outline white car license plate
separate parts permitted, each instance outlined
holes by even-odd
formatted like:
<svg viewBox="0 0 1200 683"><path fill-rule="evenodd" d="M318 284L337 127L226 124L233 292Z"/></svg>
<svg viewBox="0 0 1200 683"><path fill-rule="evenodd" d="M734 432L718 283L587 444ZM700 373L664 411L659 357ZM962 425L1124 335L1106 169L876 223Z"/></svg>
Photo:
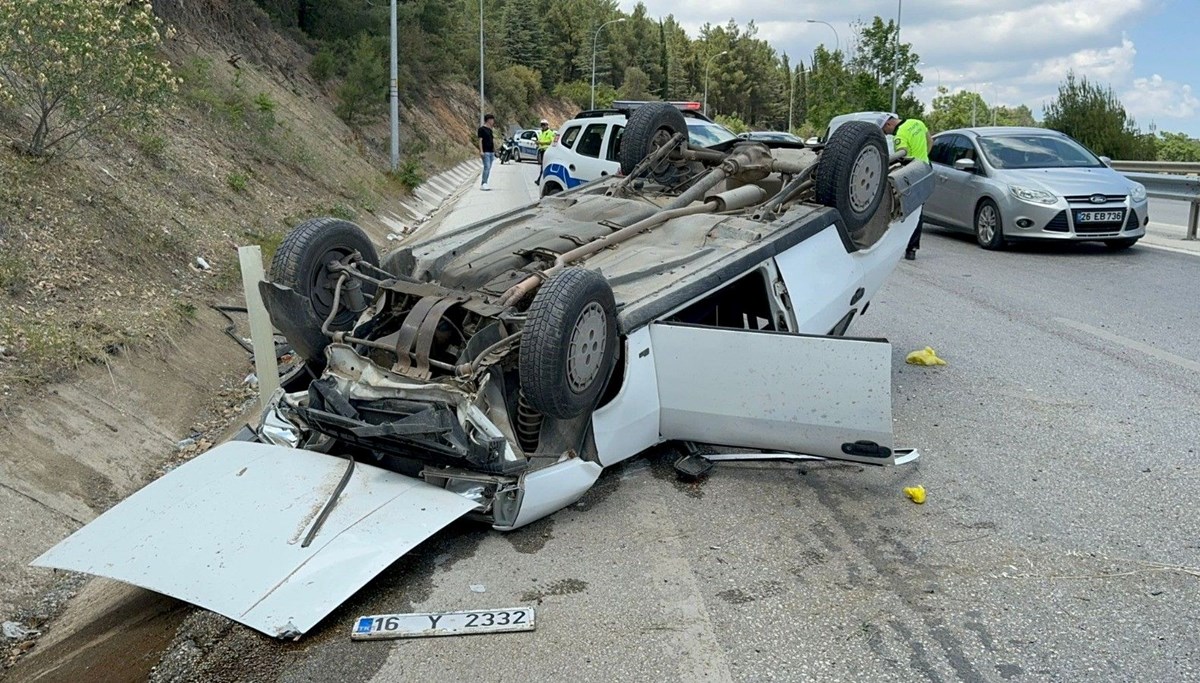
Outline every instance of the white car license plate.
<svg viewBox="0 0 1200 683"><path fill-rule="evenodd" d="M391 614L362 616L357 619L352 629L351 640L364 640L461 635L484 633L527 631L535 630L535 613L532 607L437 613Z"/></svg>
<svg viewBox="0 0 1200 683"><path fill-rule="evenodd" d="M1075 215L1075 221L1078 223L1119 222L1124 220L1124 210L1117 210L1115 211L1078 211Z"/></svg>

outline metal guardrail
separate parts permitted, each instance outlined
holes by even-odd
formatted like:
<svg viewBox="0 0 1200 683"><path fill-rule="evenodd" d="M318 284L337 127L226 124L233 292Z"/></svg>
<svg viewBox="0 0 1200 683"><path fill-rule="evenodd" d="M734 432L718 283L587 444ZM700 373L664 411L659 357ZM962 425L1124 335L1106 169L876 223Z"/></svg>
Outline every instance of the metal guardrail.
<svg viewBox="0 0 1200 683"><path fill-rule="evenodd" d="M1200 163L1185 162L1133 161L1114 161L1110 165L1127 177L1145 186L1149 197L1190 202L1190 208L1185 240L1196 240L1200 221Z"/></svg>

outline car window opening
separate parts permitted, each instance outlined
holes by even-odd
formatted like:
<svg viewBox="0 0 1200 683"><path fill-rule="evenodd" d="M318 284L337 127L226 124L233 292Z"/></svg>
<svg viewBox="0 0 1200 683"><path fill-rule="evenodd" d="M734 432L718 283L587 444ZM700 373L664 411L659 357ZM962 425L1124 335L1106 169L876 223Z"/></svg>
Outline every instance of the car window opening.
<svg viewBox="0 0 1200 683"><path fill-rule="evenodd" d="M691 304L670 318L669 322L674 322L723 328L763 331L776 331L765 274L762 270L756 270L736 280L707 296Z"/></svg>

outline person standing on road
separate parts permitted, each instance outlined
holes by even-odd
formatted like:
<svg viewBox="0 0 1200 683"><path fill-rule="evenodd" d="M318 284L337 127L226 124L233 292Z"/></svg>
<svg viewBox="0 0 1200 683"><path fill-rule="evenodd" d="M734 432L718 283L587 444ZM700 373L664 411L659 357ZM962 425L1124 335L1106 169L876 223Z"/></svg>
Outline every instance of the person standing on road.
<svg viewBox="0 0 1200 683"><path fill-rule="evenodd" d="M485 115L482 126L478 130L477 134L479 139L483 166L481 182L481 190L490 190L488 183L491 169L495 156L495 151L493 130L495 121L495 116L489 113Z"/></svg>
<svg viewBox="0 0 1200 683"><path fill-rule="evenodd" d="M894 136L894 145L897 150L905 149L909 158L930 164L929 152L932 145L932 139L925 123L916 118L900 119L896 114L891 114L882 125L883 133ZM924 219L920 220L909 241L905 255L905 260L915 260L917 251L920 247L920 240Z"/></svg>
<svg viewBox="0 0 1200 683"><path fill-rule="evenodd" d="M537 155L539 166L539 172L538 177L535 181L535 185L540 184L541 173L544 162L544 157L545 153L553 143L555 138L555 132L550 127L549 121L543 118L540 122L540 129L537 135Z"/></svg>

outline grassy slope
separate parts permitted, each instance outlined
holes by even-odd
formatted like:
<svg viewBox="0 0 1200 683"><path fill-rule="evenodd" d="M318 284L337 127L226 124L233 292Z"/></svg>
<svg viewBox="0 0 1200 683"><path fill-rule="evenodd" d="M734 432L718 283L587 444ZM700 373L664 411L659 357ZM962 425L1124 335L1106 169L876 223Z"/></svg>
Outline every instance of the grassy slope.
<svg viewBox="0 0 1200 683"><path fill-rule="evenodd" d="M383 116L365 130L352 130L334 116L328 90L307 77L308 52L294 41L275 32L248 0L217 0L202 7L164 2L158 11L180 31L167 45L168 55L184 82L176 106L153 132L108 134L88 140L68 158L44 164L0 147L0 408L45 382L63 380L87 364L104 364L123 349L175 340L201 307L221 299L237 300L236 246L260 243L267 261L286 230L308 216L333 215L356 220L378 238L386 230L372 214L392 209L407 190L385 174L388 125ZM426 174L473 155L476 96L467 86L431 86L421 101L406 103L401 114L403 150L417 155ZM0 130L16 138L22 129L9 111L0 121ZM198 256L212 267L208 272L197 267Z"/></svg>

